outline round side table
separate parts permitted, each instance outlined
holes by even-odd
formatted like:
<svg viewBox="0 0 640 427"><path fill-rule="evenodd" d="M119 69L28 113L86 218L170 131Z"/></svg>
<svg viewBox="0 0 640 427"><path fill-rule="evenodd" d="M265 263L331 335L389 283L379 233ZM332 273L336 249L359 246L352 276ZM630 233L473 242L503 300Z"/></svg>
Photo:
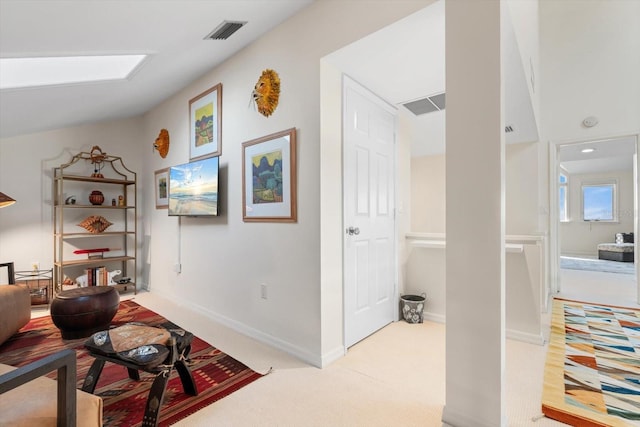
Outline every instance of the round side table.
<svg viewBox="0 0 640 427"><path fill-rule="evenodd" d="M66 290L57 294L50 305L52 322L60 329L63 339L73 339L86 337L97 331L107 329L119 306L119 294L115 288L108 286L93 286Z"/></svg>

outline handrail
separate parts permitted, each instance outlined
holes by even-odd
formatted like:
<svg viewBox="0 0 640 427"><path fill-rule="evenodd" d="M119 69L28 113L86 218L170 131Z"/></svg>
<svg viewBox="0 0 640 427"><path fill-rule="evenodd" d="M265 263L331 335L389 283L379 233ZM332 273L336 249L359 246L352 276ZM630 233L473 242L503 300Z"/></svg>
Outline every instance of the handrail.
<svg viewBox="0 0 640 427"><path fill-rule="evenodd" d="M428 233L410 232L405 234L405 238L411 246L421 248L438 248L442 249L446 248L446 235L443 233ZM510 253L523 253L525 244L540 244L544 241L544 236L538 235L505 235L505 252Z"/></svg>

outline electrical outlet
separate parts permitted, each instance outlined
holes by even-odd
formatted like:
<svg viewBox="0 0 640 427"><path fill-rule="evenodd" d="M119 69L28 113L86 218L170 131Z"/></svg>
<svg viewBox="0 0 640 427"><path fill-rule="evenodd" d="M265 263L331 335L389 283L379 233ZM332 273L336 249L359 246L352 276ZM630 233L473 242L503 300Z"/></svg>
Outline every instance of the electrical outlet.
<svg viewBox="0 0 640 427"><path fill-rule="evenodd" d="M267 298L268 300L267 293L267 284L262 283L260 286L261 298L266 300Z"/></svg>
<svg viewBox="0 0 640 427"><path fill-rule="evenodd" d="M181 273L181 265L180 263L176 263L174 266L174 272L179 273Z"/></svg>

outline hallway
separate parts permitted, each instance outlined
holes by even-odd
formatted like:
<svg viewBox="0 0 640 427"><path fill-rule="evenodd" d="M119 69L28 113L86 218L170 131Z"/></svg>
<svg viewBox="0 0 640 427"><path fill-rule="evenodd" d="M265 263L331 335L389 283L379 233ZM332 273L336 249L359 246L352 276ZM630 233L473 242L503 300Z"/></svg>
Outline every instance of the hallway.
<svg viewBox="0 0 640 427"><path fill-rule="evenodd" d="M561 291L556 295L559 297L574 300L593 302L605 304L640 308L640 306L637 302L637 281L635 275L598 272L578 270L561 269Z"/></svg>

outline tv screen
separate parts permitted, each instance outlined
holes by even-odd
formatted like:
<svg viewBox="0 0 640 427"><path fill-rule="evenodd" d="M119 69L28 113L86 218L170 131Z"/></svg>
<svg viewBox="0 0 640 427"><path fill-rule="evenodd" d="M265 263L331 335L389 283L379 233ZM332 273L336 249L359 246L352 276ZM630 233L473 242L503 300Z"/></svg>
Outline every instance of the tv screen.
<svg viewBox="0 0 640 427"><path fill-rule="evenodd" d="M218 216L218 189L219 157L211 157L205 159L170 167L169 176L169 192L168 197L169 201L168 214L172 216Z"/></svg>

